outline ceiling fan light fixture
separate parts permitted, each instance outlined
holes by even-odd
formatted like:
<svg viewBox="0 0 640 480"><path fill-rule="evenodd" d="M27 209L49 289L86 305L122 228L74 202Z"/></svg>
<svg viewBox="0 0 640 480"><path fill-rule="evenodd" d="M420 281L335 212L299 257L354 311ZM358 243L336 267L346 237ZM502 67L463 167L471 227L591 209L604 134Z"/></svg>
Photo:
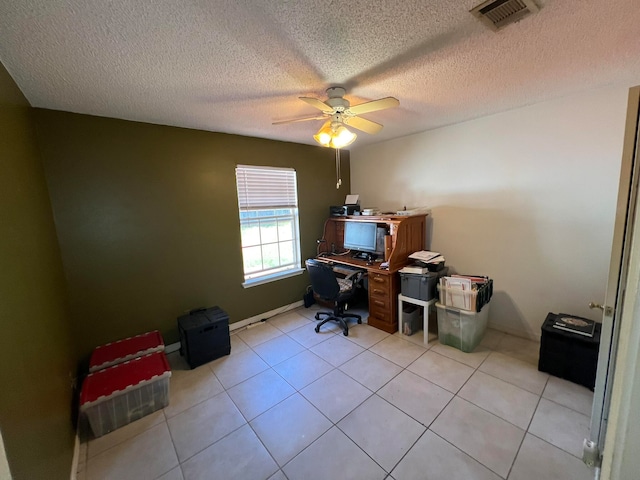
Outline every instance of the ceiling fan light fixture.
<svg viewBox="0 0 640 480"><path fill-rule="evenodd" d="M319 144L326 147L330 146L334 134L329 122L326 122L320 129L313 137Z"/></svg>
<svg viewBox="0 0 640 480"><path fill-rule="evenodd" d="M333 148L339 149L347 146L354 142L357 137L357 135L349 130L345 126L341 125L335 129L333 137L331 143Z"/></svg>
<svg viewBox="0 0 640 480"><path fill-rule="evenodd" d="M393 97L387 97L351 106L350 102L344 98L346 92L343 87L331 87L326 90L328 98L325 102L313 97L298 97L309 105L321 111L322 115L309 115L292 119L273 122L273 125L278 125L327 118L327 120L313 137L320 145L338 150L352 144L358 136L344 125L346 125L369 134L376 134L384 127L380 124L358 116L359 115L400 106L400 101ZM494 1L532 1L530 0L490 0Z"/></svg>
<svg viewBox="0 0 640 480"><path fill-rule="evenodd" d="M336 122L326 122L321 128L313 137L320 145L331 148L339 149L349 145L357 138L357 135L349 130L343 125Z"/></svg>

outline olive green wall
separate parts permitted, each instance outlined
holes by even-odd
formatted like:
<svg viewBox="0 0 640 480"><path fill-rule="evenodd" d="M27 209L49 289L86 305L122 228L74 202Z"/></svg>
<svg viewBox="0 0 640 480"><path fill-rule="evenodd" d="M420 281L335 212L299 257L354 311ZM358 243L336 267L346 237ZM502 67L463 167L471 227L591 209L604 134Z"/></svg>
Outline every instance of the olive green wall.
<svg viewBox="0 0 640 480"><path fill-rule="evenodd" d="M219 305L229 313L231 323L301 300L308 281L307 273L245 290L242 286L243 276L235 177L237 163L296 168L298 183L302 258L313 256L330 205L343 203L350 186L348 152L343 153L343 187L335 189L335 158L333 150L291 143L37 109L36 116L39 144L43 158L69 290L72 314L82 354L86 355L96 345L152 329L160 329L167 344L178 341L176 317L193 307Z"/></svg>
<svg viewBox="0 0 640 480"><path fill-rule="evenodd" d="M71 393L70 372L74 372L77 358L73 348L62 266L46 184L36 146L32 115L33 111L4 67L0 63L0 223L2 230L0 237L0 373L0 424L10 468L14 479L68 479L71 471L74 435L71 419Z"/></svg>

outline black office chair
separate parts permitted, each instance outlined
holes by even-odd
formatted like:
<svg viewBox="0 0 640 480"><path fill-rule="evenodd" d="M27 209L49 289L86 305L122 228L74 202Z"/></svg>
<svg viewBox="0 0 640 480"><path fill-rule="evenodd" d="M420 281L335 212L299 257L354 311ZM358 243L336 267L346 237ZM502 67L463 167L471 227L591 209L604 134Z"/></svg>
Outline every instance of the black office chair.
<svg viewBox="0 0 640 480"><path fill-rule="evenodd" d="M343 330L343 335L348 336L348 326L346 320L348 318L356 318L358 325L362 323L361 316L356 314L345 312L347 301L352 298L356 291L357 285L363 274L363 272L358 271L344 279L337 278L331 266L326 263L313 259L308 259L305 263L310 276L313 291L320 299L333 304L333 312L318 312L315 316L316 320L322 320L315 328L316 333L319 333L320 327L329 321L335 321L339 323Z"/></svg>

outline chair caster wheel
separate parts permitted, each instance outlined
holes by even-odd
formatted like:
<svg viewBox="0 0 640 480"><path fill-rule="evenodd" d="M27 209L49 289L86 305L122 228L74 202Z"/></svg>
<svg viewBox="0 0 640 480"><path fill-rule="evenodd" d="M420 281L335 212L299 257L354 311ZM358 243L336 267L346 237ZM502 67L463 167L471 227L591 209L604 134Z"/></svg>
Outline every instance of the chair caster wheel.
<svg viewBox="0 0 640 480"><path fill-rule="evenodd" d="M318 320L320 320L319 313L316 313L315 315L315 319Z"/></svg>
<svg viewBox="0 0 640 480"><path fill-rule="evenodd" d="M360 319L358 319L357 322L358 324L362 324L362 320Z"/></svg>
<svg viewBox="0 0 640 480"><path fill-rule="evenodd" d="M343 333L344 336L348 336L348 330L344 330Z"/></svg>
<svg viewBox="0 0 640 480"><path fill-rule="evenodd" d="M315 328L315 332L318 333L319 333L319 326L316 326Z"/></svg>

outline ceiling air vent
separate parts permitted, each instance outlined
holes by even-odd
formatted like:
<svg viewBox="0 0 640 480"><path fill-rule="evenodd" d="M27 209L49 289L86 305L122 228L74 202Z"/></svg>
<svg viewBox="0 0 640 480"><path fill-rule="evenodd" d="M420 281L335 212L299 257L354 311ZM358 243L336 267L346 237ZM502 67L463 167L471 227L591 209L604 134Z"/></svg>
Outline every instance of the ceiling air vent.
<svg viewBox="0 0 640 480"><path fill-rule="evenodd" d="M538 12L539 9L532 0L489 0L479 5L470 11L470 12L493 30L496 31L510 24L518 21L530 14Z"/></svg>

